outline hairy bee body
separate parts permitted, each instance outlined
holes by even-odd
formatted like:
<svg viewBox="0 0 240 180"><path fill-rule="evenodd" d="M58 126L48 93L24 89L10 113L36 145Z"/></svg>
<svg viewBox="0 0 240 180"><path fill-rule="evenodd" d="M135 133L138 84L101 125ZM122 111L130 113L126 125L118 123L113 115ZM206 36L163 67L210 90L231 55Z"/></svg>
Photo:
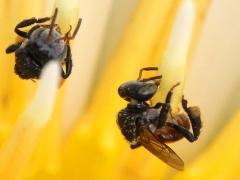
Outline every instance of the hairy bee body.
<svg viewBox="0 0 240 180"><path fill-rule="evenodd" d="M158 110L154 108L150 108L148 104L139 104L133 105L129 104L126 108L121 110L118 114L117 122L122 133L125 137L131 144L131 147L135 147L133 146L137 143L137 139L139 136L139 130L138 130L141 125L149 124L153 125L151 127L154 131L153 127L154 128L157 122L159 113Z"/></svg>
<svg viewBox="0 0 240 180"><path fill-rule="evenodd" d="M67 48L63 40L60 40L60 39L62 35L54 29L53 30L51 35L51 39L48 38L49 30L50 29L42 27L33 31L28 40L27 38L15 52L16 62L14 70L15 68L15 73L19 75L22 79L38 79L40 75L41 71L45 64L51 60L53 60L61 62L66 56Z"/></svg>
<svg viewBox="0 0 240 180"><path fill-rule="evenodd" d="M23 40L9 46L6 50L7 54L15 52L15 57L16 61L14 69L16 74L23 79L39 79L42 70L46 63L50 61L58 61L61 67L61 74L64 79L68 78L72 71L72 57L70 43L69 45L70 40L74 39L80 27L82 19L80 18L74 31L72 36L71 33L72 25L68 32L64 35L62 35L60 27L56 23L55 24L58 12L58 9L56 8L52 17L37 18L33 17L22 21L16 25L15 29L15 33L20 36ZM32 26L29 31L25 32L20 28L30 27L28 26ZM51 18L52 20L50 24L41 24L50 20ZM65 71L64 71L63 67L65 65Z"/></svg>
<svg viewBox="0 0 240 180"><path fill-rule="evenodd" d="M160 80L162 76L155 76L144 79L141 79L142 71L159 70L155 67L147 67L140 70L138 79L134 81L128 81L120 85L118 89L119 96L128 102L127 107L119 111L117 118L117 122L122 134L130 144L130 148L134 149L142 146L146 148L146 149L172 167L179 170L183 170L184 166L184 163L180 157L168 146L164 143L174 142L185 137L188 141L193 142L197 140L200 134L201 124L200 110L197 106L189 107L186 99L182 98L182 107L184 112L173 113L170 104L173 91L180 83L177 83L170 88L167 94L164 102L159 102L153 106L151 103L151 98L155 95L160 84ZM190 132L190 124L193 132Z"/></svg>

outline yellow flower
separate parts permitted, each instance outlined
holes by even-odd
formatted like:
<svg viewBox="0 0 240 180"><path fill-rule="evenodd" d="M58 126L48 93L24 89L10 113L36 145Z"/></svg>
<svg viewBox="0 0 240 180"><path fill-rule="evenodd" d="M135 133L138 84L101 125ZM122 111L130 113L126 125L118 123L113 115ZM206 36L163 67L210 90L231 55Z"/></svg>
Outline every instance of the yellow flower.
<svg viewBox="0 0 240 180"><path fill-rule="evenodd" d="M50 62L43 71L41 81L39 85L38 90L28 108L22 114L19 119L15 129L4 145L1 151L0 156L0 165L1 169L0 174L1 179L17 179L17 177L21 176L22 169L26 166L31 156L28 156L34 151L36 144L37 146L38 139L47 124L53 110L57 89L59 84L60 70L58 64L54 62ZM51 83L51 86L48 84Z"/></svg>
<svg viewBox="0 0 240 180"><path fill-rule="evenodd" d="M116 0L66 1L62 0L50 1L11 0L9 1L0 1L0 21L5 23L0 32L1 41L0 66L0 140L1 144L0 155L0 179L7 180L20 179L153 179L231 179L239 177L239 169L240 159L238 158L239 146L238 138L240 134L237 129L240 123L238 86L239 80L238 41L237 37L239 28L235 18L239 17L238 3L225 0L209 4L210 0L158 0L124 1ZM179 98L183 93L189 101L189 105L197 105L201 108L203 123L202 133L199 140L191 144L184 139L170 146L184 159L186 166L184 172L177 172L152 155L146 149L142 148L131 150L121 134L116 124L116 115L119 110L125 107L126 103L117 95L117 87L124 82L132 79L136 79L140 68L150 66L160 66L160 72L163 76L158 95L152 100L155 102L162 101L168 89L177 81L181 81L181 87L176 91L172 107L175 112L179 106ZM72 47L74 66L72 75L66 81L62 87L58 89L59 73L58 66L52 62L46 66L42 73L42 79L36 83L22 80L13 73L14 56L4 54L6 47L15 41L16 36L13 31L14 26L24 18L34 17L44 17L52 14L54 7L58 7L59 11L58 23L64 33L68 31L70 25L75 25L79 16L79 6L83 23ZM182 66L176 66L180 61ZM220 17L222 11L224 16Z"/></svg>

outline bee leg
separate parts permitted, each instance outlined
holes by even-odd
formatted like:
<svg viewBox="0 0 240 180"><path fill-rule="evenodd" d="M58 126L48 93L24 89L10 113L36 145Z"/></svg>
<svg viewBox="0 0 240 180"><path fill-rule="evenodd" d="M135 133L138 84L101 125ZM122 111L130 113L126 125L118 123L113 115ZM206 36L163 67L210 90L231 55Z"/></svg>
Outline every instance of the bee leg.
<svg viewBox="0 0 240 180"><path fill-rule="evenodd" d="M160 128L165 124L169 113L171 108L170 105L171 99L173 92L172 92L175 87L179 85L179 83L178 83L174 85L169 91L166 97L165 103L162 104L162 106L159 116L159 122L157 127Z"/></svg>
<svg viewBox="0 0 240 180"><path fill-rule="evenodd" d="M167 122L166 121L165 126L167 126L173 128L178 132L184 136L188 141L193 142L197 140L198 138L195 137L194 134L193 135L190 131L183 127L173 123Z"/></svg>
<svg viewBox="0 0 240 180"><path fill-rule="evenodd" d="M67 37L67 41L74 39L77 34L77 33L79 30L82 22L82 18L79 18L78 22L76 26L72 36L71 37Z"/></svg>
<svg viewBox="0 0 240 180"><path fill-rule="evenodd" d="M48 17L36 19L34 16L33 18L27 19L26 19L22 21L18 24L17 25L15 28L15 32L20 36L24 38L27 38L28 37L28 33L20 30L19 28L23 28L31 25L35 23L42 23L47 21L51 19Z"/></svg>
<svg viewBox="0 0 240 180"><path fill-rule="evenodd" d="M156 105L152 107L158 109L164 105L165 104L159 102L155 104Z"/></svg>
<svg viewBox="0 0 240 180"><path fill-rule="evenodd" d="M187 106L187 101L183 96L182 100L182 104L183 108L187 114L190 120L194 136L197 139L198 138L200 134L200 130L202 126L200 114L200 110L199 107L196 106L190 107Z"/></svg>
<svg viewBox="0 0 240 180"><path fill-rule="evenodd" d="M71 73L72 71L72 58L71 49L69 45L67 45L67 54L65 59L66 65L66 71L65 73L62 69L62 77L65 79L67 79Z"/></svg>
<svg viewBox="0 0 240 180"><path fill-rule="evenodd" d="M31 34L37 29L40 28L40 25L36 25L32 27L27 33L27 38L29 39Z"/></svg>
<svg viewBox="0 0 240 180"><path fill-rule="evenodd" d="M135 144L131 144L130 147L131 149L135 149L141 146L141 144L142 143L138 142Z"/></svg>
<svg viewBox="0 0 240 180"><path fill-rule="evenodd" d="M20 46L21 46L22 42L18 42L18 43L13 44L9 46L6 50L6 52L7 54L15 52Z"/></svg>

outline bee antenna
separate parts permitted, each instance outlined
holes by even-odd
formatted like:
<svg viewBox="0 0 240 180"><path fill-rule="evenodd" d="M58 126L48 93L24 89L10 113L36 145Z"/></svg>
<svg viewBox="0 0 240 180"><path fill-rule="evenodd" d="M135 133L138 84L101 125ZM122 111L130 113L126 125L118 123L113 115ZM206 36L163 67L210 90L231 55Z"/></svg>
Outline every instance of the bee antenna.
<svg viewBox="0 0 240 180"><path fill-rule="evenodd" d="M48 36L48 38L50 38L54 27L57 16L58 12L58 8L55 8L54 15L52 17L51 25L50 26L50 30Z"/></svg>
<svg viewBox="0 0 240 180"><path fill-rule="evenodd" d="M171 91L176 87L180 85L180 82L177 82L176 84L171 87L170 91Z"/></svg>
<svg viewBox="0 0 240 180"><path fill-rule="evenodd" d="M143 71L157 71L158 69L158 67L146 67L141 69L140 69L138 78L136 79L139 80L140 80L142 76Z"/></svg>
<svg viewBox="0 0 240 180"><path fill-rule="evenodd" d="M155 76L148 78L140 80L137 81L144 82L145 82L153 80L160 80L162 77L162 75L158 75L160 76Z"/></svg>
<svg viewBox="0 0 240 180"><path fill-rule="evenodd" d="M82 18L79 18L77 25L75 29L71 38L74 39L77 33L78 32L82 22Z"/></svg>

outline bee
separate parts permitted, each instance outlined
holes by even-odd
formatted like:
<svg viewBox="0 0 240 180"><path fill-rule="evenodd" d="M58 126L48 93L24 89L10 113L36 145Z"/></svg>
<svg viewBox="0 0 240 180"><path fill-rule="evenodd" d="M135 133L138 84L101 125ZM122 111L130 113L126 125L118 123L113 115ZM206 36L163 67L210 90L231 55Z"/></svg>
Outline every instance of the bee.
<svg viewBox="0 0 240 180"><path fill-rule="evenodd" d="M121 98L128 101L127 107L121 110L118 114L117 119L117 123L123 135L130 144L130 148L134 149L142 146L163 161L172 167L178 170L184 170L184 162L166 143L174 142L185 137L188 141L193 142L197 140L200 134L200 130L202 126L200 115L200 111L198 107L188 107L187 99L182 98L182 106L185 113L177 113L173 114L170 105L173 90L180 84L178 83L172 86L167 95L164 103L158 103L152 106L149 102L156 92L160 84L161 76L155 76L144 79L141 78L143 71L158 70L158 67L147 67L140 70L138 79L136 80L125 82L118 88L118 92ZM189 131L191 123L192 132Z"/></svg>
<svg viewBox="0 0 240 180"><path fill-rule="evenodd" d="M16 34L23 38L21 41L11 45L5 50L7 54L15 52L15 57L16 61L14 69L16 74L23 79L38 79L45 64L51 60L57 61L63 66L64 64L66 67L64 72L63 68L61 74L63 79L68 78L71 73L72 69L72 56L69 41L75 38L80 27L82 19L80 18L74 31L71 36L71 31L72 27L70 25L70 30L63 36L61 33L60 27L56 24L55 24L58 12L58 9L56 8L52 17L46 17L37 19L35 17L21 21L20 23L16 25L15 30ZM34 25L28 32L22 31L21 28L33 25ZM46 22L51 20L50 24L40 24Z"/></svg>

